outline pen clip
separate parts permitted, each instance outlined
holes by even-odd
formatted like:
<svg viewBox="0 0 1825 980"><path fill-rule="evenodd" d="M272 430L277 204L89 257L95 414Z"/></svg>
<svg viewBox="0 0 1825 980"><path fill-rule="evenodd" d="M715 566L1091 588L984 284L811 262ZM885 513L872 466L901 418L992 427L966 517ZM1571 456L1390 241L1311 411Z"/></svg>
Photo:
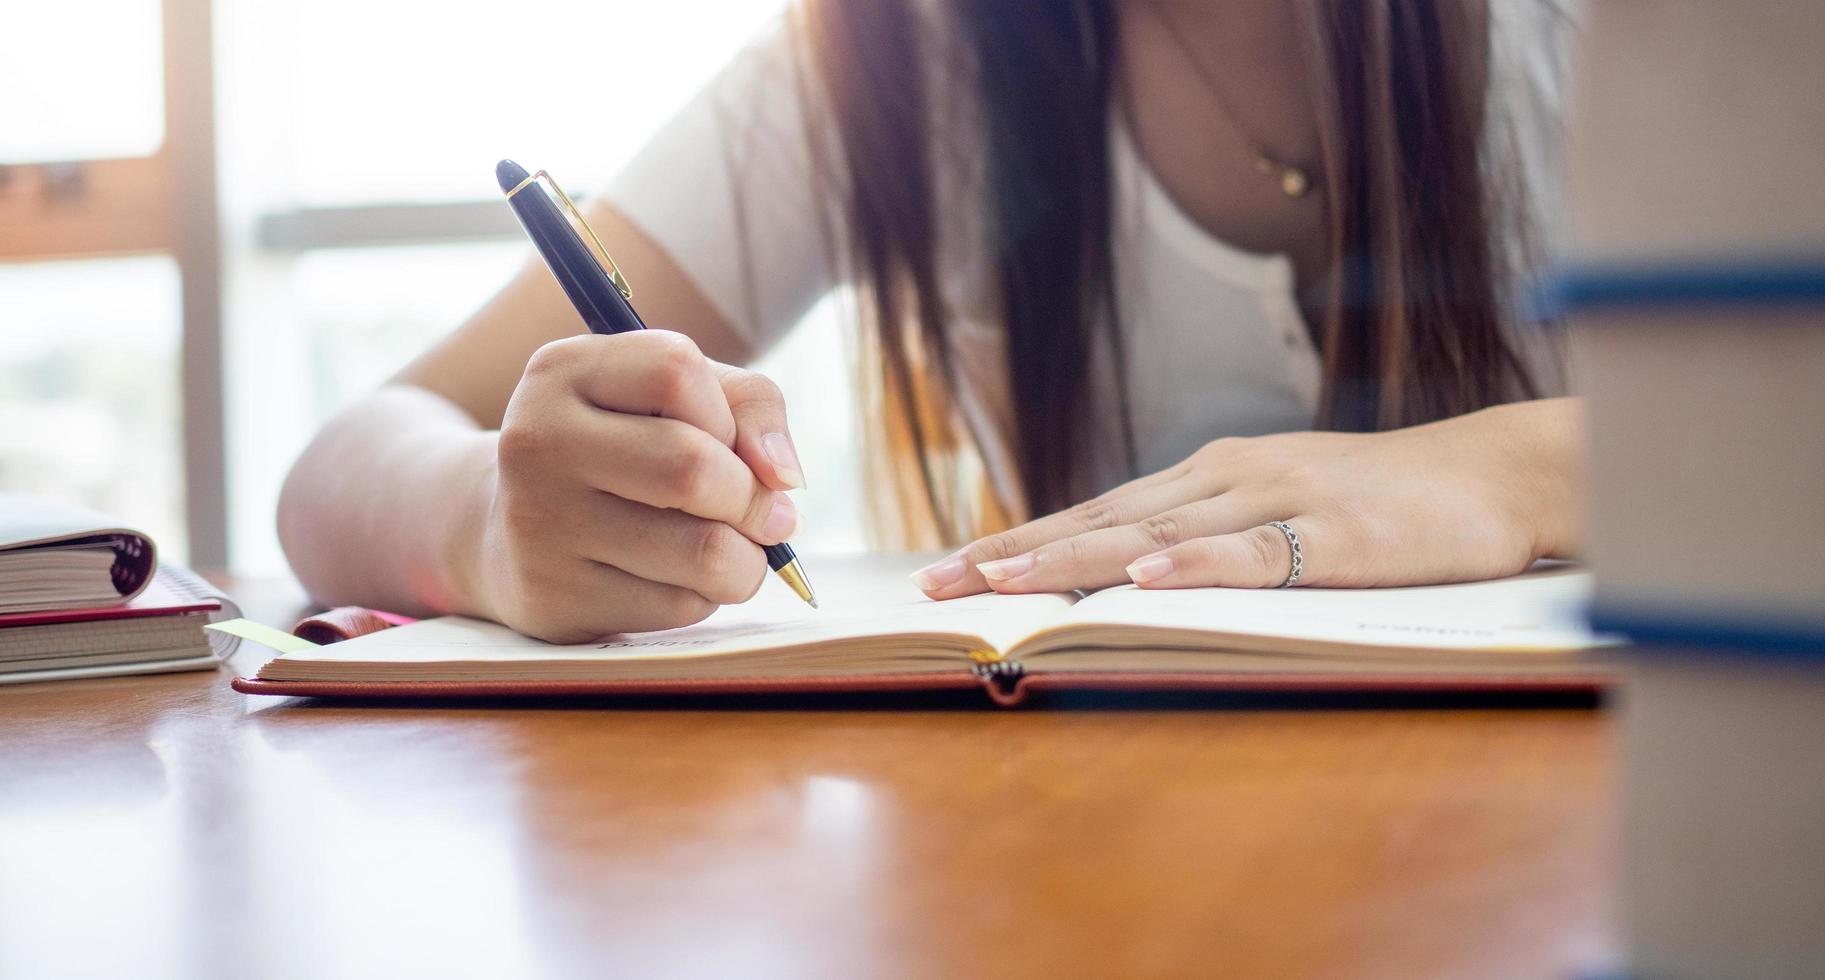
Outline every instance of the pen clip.
<svg viewBox="0 0 1825 980"><path fill-rule="evenodd" d="M567 219L581 232L580 236L591 250L608 275L612 283L625 299L632 300L631 287L593 230L588 224L572 200L546 171L539 170L508 194L509 199L530 184L537 183L554 197L567 214Z"/></svg>

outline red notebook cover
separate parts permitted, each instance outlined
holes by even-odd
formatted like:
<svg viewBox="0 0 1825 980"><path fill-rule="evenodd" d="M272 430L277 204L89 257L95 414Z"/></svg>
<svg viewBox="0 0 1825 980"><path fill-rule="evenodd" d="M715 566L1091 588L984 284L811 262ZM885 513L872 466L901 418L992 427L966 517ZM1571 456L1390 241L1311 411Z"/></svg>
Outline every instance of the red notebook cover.
<svg viewBox="0 0 1825 980"><path fill-rule="evenodd" d="M1543 675L1442 675L1331 673L1037 673L1006 682L959 672L955 674L910 674L823 678L725 678L567 682L399 682L382 683L271 681L236 676L232 688L249 695L383 699L500 697L811 694L816 693L906 692L982 689L997 705L1014 706L1033 694L1066 691L1149 692L1196 692L1251 691L1289 693L1362 692L1465 694L1474 693L1598 694L1613 678L1589 674Z"/></svg>
<svg viewBox="0 0 1825 980"><path fill-rule="evenodd" d="M158 575L133 599L125 604L107 607L41 611L0 614L0 628L136 618L218 610L222 604L214 599L184 595L173 589L167 579Z"/></svg>

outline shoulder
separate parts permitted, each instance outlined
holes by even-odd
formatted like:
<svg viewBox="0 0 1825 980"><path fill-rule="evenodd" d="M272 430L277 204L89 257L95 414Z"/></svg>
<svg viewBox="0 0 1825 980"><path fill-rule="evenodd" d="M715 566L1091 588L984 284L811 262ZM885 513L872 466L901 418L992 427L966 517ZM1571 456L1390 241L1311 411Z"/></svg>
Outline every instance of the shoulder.
<svg viewBox="0 0 1825 980"><path fill-rule="evenodd" d="M756 352L784 333L831 286L833 274L808 146L795 35L790 23L781 17L744 46L671 116L602 189L602 199L656 241Z"/></svg>
<svg viewBox="0 0 1825 980"><path fill-rule="evenodd" d="M785 17L771 23L738 51L703 88L685 111L700 111L714 120L723 139L732 139L744 133L769 130L799 132L803 121L803 74L799 33Z"/></svg>

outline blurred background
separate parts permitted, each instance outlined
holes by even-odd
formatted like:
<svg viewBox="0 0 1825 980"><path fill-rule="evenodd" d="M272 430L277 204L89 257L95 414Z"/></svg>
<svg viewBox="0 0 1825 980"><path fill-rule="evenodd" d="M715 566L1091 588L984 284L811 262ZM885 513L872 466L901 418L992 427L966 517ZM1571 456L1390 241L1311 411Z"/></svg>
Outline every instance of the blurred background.
<svg viewBox="0 0 1825 980"><path fill-rule="evenodd" d="M81 501L154 534L168 558L255 576L285 569L272 523L278 490L289 464L322 420L384 379L483 302L530 253L493 181L493 164L504 155L549 170L582 195L621 165L743 42L779 19L786 0L520 0L511 6L442 0L0 0L0 490L46 493ZM854 406L835 301L824 303L760 364L788 391L794 431L807 465L805 549L855 550L864 544L850 447Z"/></svg>

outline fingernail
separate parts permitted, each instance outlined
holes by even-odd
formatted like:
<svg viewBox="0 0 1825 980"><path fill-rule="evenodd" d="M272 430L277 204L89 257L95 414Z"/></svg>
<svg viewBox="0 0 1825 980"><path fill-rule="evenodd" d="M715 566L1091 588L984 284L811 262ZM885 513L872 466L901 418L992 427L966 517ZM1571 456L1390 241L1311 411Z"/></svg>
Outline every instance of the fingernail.
<svg viewBox="0 0 1825 980"><path fill-rule="evenodd" d="M760 441L761 447L774 468L779 479L791 488L802 488L805 484L803 473L793 445L789 437L781 433L770 433L763 436Z"/></svg>
<svg viewBox="0 0 1825 980"><path fill-rule="evenodd" d="M783 541L793 537L800 528L801 522L800 514L788 498L781 494L772 509L763 529L763 534L771 539Z"/></svg>
<svg viewBox="0 0 1825 980"><path fill-rule="evenodd" d="M953 555L912 573L911 578L920 589L927 591L934 591L954 584L962 578L967 566L961 555Z"/></svg>
<svg viewBox="0 0 1825 980"><path fill-rule="evenodd" d="M1170 574L1174 566L1172 559L1165 554L1155 554L1138 559L1126 567L1126 571L1132 581L1138 583L1160 579Z"/></svg>
<svg viewBox="0 0 1825 980"><path fill-rule="evenodd" d="M982 563L977 566L985 578L996 581L1005 581L1027 573L1034 567L1035 557L1029 553L997 561Z"/></svg>

